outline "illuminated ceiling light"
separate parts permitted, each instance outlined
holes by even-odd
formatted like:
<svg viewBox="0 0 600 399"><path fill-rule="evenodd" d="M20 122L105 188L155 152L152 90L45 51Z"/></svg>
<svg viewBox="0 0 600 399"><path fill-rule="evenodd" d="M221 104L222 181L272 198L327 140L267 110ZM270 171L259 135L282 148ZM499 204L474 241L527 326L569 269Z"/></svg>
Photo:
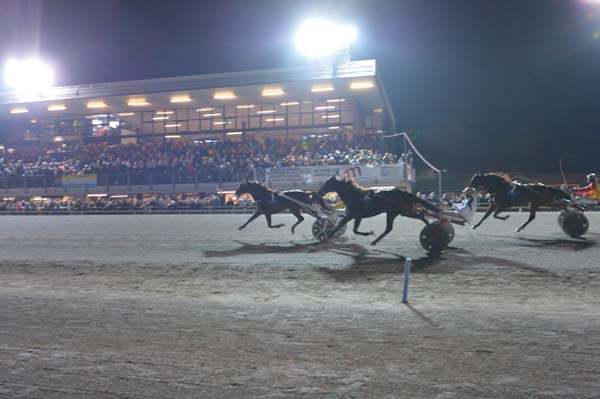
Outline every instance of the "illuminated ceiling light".
<svg viewBox="0 0 600 399"><path fill-rule="evenodd" d="M60 142L64 141L64 138L61 136L56 136L54 137L53 138L53 142Z"/></svg>
<svg viewBox="0 0 600 399"><path fill-rule="evenodd" d="M283 106L286 106L299 105L299 102L297 101L292 101L288 102L283 102L279 105Z"/></svg>
<svg viewBox="0 0 600 399"><path fill-rule="evenodd" d="M237 105L236 108L239 109L248 109L256 107L254 106L256 105L248 104L246 105Z"/></svg>
<svg viewBox="0 0 600 399"><path fill-rule="evenodd" d="M15 107L17 108L12 108L10 111L11 114L18 114L25 113L29 112L27 108L23 107Z"/></svg>
<svg viewBox="0 0 600 399"><path fill-rule="evenodd" d="M241 131L235 131L231 132L227 132L226 135L232 136L237 135L241 135L244 133Z"/></svg>
<svg viewBox="0 0 600 399"><path fill-rule="evenodd" d="M207 112L212 111L215 109L211 107L205 107L203 108L196 109L196 112Z"/></svg>
<svg viewBox="0 0 600 399"><path fill-rule="evenodd" d="M127 105L136 107L139 106L145 106L152 105L145 99L147 98L133 98L129 100L128 101Z"/></svg>
<svg viewBox="0 0 600 399"><path fill-rule="evenodd" d="M55 104L53 105L49 105L47 109L49 111L61 111L66 110L67 107L65 105L59 104Z"/></svg>
<svg viewBox="0 0 600 399"><path fill-rule="evenodd" d="M296 47L300 53L310 58L316 58L330 56L336 53L347 51L349 45L356 40L357 34L356 28L350 25L343 25L330 21L322 19L313 19L304 22L297 31L294 39Z"/></svg>
<svg viewBox="0 0 600 399"><path fill-rule="evenodd" d="M256 114L272 114L276 112L276 110L260 110L256 112L258 113Z"/></svg>
<svg viewBox="0 0 600 399"><path fill-rule="evenodd" d="M233 123L230 121L216 121L212 123L215 125L227 125Z"/></svg>
<svg viewBox="0 0 600 399"><path fill-rule="evenodd" d="M336 106L331 105L329 106L318 106L314 107L314 110L318 111L323 110L331 110L336 108Z"/></svg>
<svg viewBox="0 0 600 399"><path fill-rule="evenodd" d="M340 126L331 126L327 128L330 130L335 130L340 129Z"/></svg>
<svg viewBox="0 0 600 399"><path fill-rule="evenodd" d="M107 106L103 101L91 101L87 103L86 107L90 109L92 109L103 108Z"/></svg>
<svg viewBox="0 0 600 399"><path fill-rule="evenodd" d="M329 92L334 90L334 87L330 85L316 85L311 88L311 92L315 93L324 92Z"/></svg>
<svg viewBox="0 0 600 399"><path fill-rule="evenodd" d="M173 103L180 103L191 102L192 100L190 96L186 94L182 95L176 95L171 97L170 102Z"/></svg>
<svg viewBox="0 0 600 399"><path fill-rule="evenodd" d="M345 99L343 98L339 98L335 99L329 99L325 102L330 103L334 103L345 102Z"/></svg>
<svg viewBox="0 0 600 399"><path fill-rule="evenodd" d="M383 109L381 108L377 108L373 109L373 112L376 113L382 113L383 111Z"/></svg>
<svg viewBox="0 0 600 399"><path fill-rule="evenodd" d="M204 114L200 117L207 118L212 117L216 117L221 116L221 113L207 113L209 114Z"/></svg>
<svg viewBox="0 0 600 399"><path fill-rule="evenodd" d="M170 115L174 113L174 111L156 111L155 114L158 115Z"/></svg>
<svg viewBox="0 0 600 399"><path fill-rule="evenodd" d="M216 100L225 100L237 98L234 92L232 91L217 91L216 93L215 91L213 98Z"/></svg>
<svg viewBox="0 0 600 399"><path fill-rule="evenodd" d="M156 116L158 117L153 117L152 120L157 121L164 120L168 120L169 118L169 116Z"/></svg>
<svg viewBox="0 0 600 399"><path fill-rule="evenodd" d="M181 135L166 135L163 137L168 138L181 138Z"/></svg>
<svg viewBox="0 0 600 399"><path fill-rule="evenodd" d="M268 122L276 122L283 121L286 119L282 117L276 117L274 118L266 118L265 121Z"/></svg>
<svg viewBox="0 0 600 399"><path fill-rule="evenodd" d="M103 123L103 121L99 119L93 119L91 123L93 123L91 124L95 126L99 125L102 125Z"/></svg>
<svg viewBox="0 0 600 399"><path fill-rule="evenodd" d="M165 126L163 127L168 128L180 127L183 125L180 123L177 123L173 124L165 124Z"/></svg>
<svg viewBox="0 0 600 399"><path fill-rule="evenodd" d="M54 81L54 74L52 68L48 65L37 59L19 60L11 59L6 63L4 71L4 80L6 85L14 89L26 92L32 92L41 91L52 86Z"/></svg>
<svg viewBox="0 0 600 399"><path fill-rule="evenodd" d="M280 88L266 88L262 90L262 96L268 97L275 96L280 96L285 94L285 92Z"/></svg>
<svg viewBox="0 0 600 399"><path fill-rule="evenodd" d="M350 89L355 90L374 88L374 83L371 81L359 81L355 82L352 82L350 85Z"/></svg>
<svg viewBox="0 0 600 399"><path fill-rule="evenodd" d="M328 115L322 115L321 118L324 119L331 119L338 118L341 116L338 114L332 114Z"/></svg>
<svg viewBox="0 0 600 399"><path fill-rule="evenodd" d="M133 116L136 114L133 112L126 112L124 113L119 113L116 115L121 116Z"/></svg>

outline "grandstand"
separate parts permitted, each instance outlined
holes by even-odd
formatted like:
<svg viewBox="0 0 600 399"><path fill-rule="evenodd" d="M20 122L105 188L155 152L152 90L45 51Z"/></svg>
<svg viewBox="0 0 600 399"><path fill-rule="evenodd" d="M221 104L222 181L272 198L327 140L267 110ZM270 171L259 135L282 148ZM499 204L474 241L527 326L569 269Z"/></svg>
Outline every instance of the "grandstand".
<svg viewBox="0 0 600 399"><path fill-rule="evenodd" d="M395 131L396 123L375 59L327 64L315 64L290 68L48 88L42 93L0 92L0 192L6 197L84 195L104 195L175 194L232 190L242 179L253 178L266 181L277 188L313 188L333 173L351 175L363 184L404 186L409 191L414 183L414 171L407 159L402 157L403 144L385 142L382 132Z"/></svg>

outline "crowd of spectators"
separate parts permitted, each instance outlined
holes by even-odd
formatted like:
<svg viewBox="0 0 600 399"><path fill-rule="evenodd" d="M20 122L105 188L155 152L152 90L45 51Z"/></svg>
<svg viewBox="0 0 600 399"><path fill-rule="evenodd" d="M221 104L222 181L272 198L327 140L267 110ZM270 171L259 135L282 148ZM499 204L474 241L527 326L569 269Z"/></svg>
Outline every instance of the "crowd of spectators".
<svg viewBox="0 0 600 399"><path fill-rule="evenodd" d="M76 212L99 211L141 211L164 210L196 210L209 209L226 206L250 206L254 203L246 198L236 201L226 200L223 194L195 194L193 195L182 195L174 197L169 195L135 196L98 196L51 198L38 198L34 197L26 199L6 198L0 200L0 211L19 212Z"/></svg>
<svg viewBox="0 0 600 399"><path fill-rule="evenodd" d="M349 137L342 133L334 135L312 135L296 140L289 139L285 140L269 137L262 141L248 135L236 141L186 141L172 140L134 144L59 144L51 146L24 149L0 150L0 177L24 177L39 176L54 178L62 176L88 174L115 174L136 176L150 174L167 174L181 176L198 176L200 181L211 182L240 180L253 175L253 170L277 167L288 167L349 164L364 164L373 165L397 163L396 155L380 152L378 135L370 133L358 134Z"/></svg>

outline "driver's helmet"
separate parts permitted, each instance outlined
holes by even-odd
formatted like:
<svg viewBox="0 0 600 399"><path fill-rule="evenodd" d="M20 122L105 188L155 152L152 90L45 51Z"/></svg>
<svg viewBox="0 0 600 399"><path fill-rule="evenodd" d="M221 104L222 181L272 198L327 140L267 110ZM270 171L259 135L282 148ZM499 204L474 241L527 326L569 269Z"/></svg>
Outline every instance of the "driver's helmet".
<svg viewBox="0 0 600 399"><path fill-rule="evenodd" d="M587 175L588 182L589 181L596 181L596 175L595 173L591 173Z"/></svg>

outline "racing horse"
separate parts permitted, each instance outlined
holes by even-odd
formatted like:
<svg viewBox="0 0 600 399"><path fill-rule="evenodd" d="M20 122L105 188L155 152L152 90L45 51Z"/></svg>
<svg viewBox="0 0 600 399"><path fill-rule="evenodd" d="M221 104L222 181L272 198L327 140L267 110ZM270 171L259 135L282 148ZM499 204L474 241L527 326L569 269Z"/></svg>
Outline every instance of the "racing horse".
<svg viewBox="0 0 600 399"><path fill-rule="evenodd" d="M366 236L375 234L371 232L362 232L358 230L362 219L372 217L386 212L387 222L385 231L370 243L374 246L393 229L394 220L398 215L421 220L428 226L429 222L424 215L429 213L440 214L443 210L432 204L419 198L415 195L397 188L377 192L364 188L349 180L341 180L336 176L331 176L323 185L316 194L320 197L329 192L336 192L344 203L346 207L346 214L329 236L333 236L337 231L354 218L354 227L352 231L356 234Z"/></svg>
<svg viewBox="0 0 600 399"><path fill-rule="evenodd" d="M237 229L242 230L251 222L262 214L266 219L269 228L279 228L285 225L281 224L272 225L271 218L272 214L279 213L288 210L297 218L297 222L290 228L293 235L296 227L305 219L301 214L303 208L300 204L287 198L290 198L308 206L316 204L327 209L327 206L321 197L316 196L314 192L306 192L299 190L291 190L280 193L272 190L257 181L246 181L241 184L234 194L238 197L243 194L250 194L256 203L257 209L253 215L242 225Z"/></svg>
<svg viewBox="0 0 600 399"><path fill-rule="evenodd" d="M508 219L510 215L500 216L500 213L506 211L509 207L516 206L529 206L530 210L529 219L514 231L519 232L525 228L529 223L535 219L537 209L541 206L559 206L563 209L568 205L578 208L573 202L569 194L559 189L547 186L540 183L521 183L516 181L512 181L507 175L500 173L487 173L485 174L475 174L472 178L467 187L473 188L479 191L486 191L491 194L490 205L485 214L477 224L472 227L474 229L480 226L493 212L494 218L504 220Z"/></svg>

